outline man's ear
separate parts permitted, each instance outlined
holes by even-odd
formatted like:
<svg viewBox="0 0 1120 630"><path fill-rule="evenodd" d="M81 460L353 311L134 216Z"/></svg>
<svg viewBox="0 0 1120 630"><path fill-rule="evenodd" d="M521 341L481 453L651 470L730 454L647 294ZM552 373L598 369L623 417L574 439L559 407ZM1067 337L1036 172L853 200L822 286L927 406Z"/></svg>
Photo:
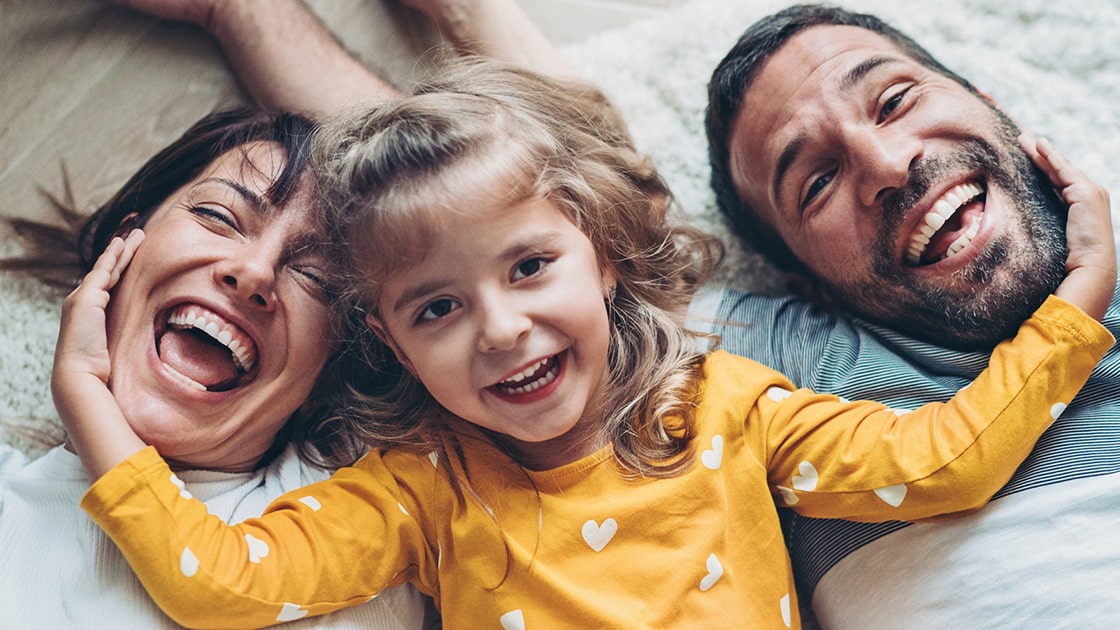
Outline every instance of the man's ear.
<svg viewBox="0 0 1120 630"><path fill-rule="evenodd" d="M400 349L380 320L372 313L367 313L365 317L365 322L370 329L394 354L400 364L410 373L414 376L417 376L406 355Z"/></svg>

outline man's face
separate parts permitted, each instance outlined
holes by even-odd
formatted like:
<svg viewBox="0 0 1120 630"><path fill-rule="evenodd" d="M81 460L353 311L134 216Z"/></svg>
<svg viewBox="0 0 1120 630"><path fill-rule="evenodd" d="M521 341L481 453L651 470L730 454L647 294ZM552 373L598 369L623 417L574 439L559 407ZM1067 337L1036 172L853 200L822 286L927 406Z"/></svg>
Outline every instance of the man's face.
<svg viewBox="0 0 1120 630"><path fill-rule="evenodd" d="M846 309L905 333L951 346L974 348L986 347L1012 334L1062 278L1065 258L1064 207L1019 147L1014 125L988 102L951 79L908 58L886 38L866 30L847 26L816 26L791 38L762 68L746 92L730 138L730 169L738 194L772 226L817 279L829 297Z"/></svg>

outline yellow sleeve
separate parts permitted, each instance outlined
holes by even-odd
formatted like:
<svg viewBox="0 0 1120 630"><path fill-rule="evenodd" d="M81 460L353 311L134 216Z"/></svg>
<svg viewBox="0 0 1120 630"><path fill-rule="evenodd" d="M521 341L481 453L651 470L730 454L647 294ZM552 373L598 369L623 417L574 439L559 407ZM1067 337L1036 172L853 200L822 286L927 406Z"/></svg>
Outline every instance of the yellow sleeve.
<svg viewBox="0 0 1120 630"><path fill-rule="evenodd" d="M762 393L748 423L757 422L762 429L769 485L776 501L808 516L866 521L915 520L977 509L1004 486L1039 438L1083 386L1095 366L1113 344L1112 335L1096 321L1065 301L1051 296L1011 339L995 348L987 368L948 402L928 404L913 410L890 409L876 402L845 402L833 396L785 388L777 380Z"/></svg>
<svg viewBox="0 0 1120 630"><path fill-rule="evenodd" d="M274 501L262 517L231 526L208 514L205 506L190 496L153 447L148 447L116 467L92 485L82 501L82 507L113 539L157 604L176 622L189 627L254 628L321 614L366 601L387 587L396 585L435 565L420 528L404 504L414 505L414 498L395 495L400 489L374 452L353 466L339 470L331 479L288 493Z"/></svg>

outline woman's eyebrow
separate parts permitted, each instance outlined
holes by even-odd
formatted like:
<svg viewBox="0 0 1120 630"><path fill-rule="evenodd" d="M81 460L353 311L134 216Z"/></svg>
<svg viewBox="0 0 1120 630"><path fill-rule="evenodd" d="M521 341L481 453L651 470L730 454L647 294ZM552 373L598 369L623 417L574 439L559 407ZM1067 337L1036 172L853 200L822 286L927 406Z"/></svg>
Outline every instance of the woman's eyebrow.
<svg viewBox="0 0 1120 630"><path fill-rule="evenodd" d="M226 178L214 177L210 177L201 180L196 184L196 188L202 184L211 183L219 184L234 190L250 207L255 213L262 217L268 217L272 212L272 205L265 200L261 195L250 189L239 182Z"/></svg>

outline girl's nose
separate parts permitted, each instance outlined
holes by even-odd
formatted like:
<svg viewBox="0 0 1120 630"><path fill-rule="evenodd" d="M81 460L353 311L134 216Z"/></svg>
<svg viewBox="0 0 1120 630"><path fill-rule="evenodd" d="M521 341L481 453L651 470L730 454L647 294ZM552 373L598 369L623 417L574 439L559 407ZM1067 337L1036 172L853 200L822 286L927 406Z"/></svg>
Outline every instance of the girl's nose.
<svg viewBox="0 0 1120 630"><path fill-rule="evenodd" d="M504 300L492 297L481 301L478 307L480 311L479 351L484 352L500 352L514 349L532 327L531 317L518 307L517 300Z"/></svg>

